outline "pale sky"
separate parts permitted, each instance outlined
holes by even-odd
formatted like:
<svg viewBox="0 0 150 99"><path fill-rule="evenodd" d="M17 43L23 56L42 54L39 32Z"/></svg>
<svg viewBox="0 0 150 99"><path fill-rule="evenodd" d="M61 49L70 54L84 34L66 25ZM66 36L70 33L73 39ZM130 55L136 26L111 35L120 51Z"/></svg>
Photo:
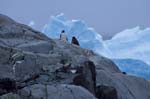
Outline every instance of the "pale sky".
<svg viewBox="0 0 150 99"><path fill-rule="evenodd" d="M17 21L22 23L27 24L32 20L34 20L36 24L36 27L39 31L43 26L43 25L47 23L51 15L56 15L62 12L70 19L81 19L85 21L90 27L92 27L106 39L110 38L111 37L116 33L120 32L125 29L130 28L137 27L135 26L140 26L143 28L150 27L150 0L0 0L0 13L3 14L7 15Z"/></svg>

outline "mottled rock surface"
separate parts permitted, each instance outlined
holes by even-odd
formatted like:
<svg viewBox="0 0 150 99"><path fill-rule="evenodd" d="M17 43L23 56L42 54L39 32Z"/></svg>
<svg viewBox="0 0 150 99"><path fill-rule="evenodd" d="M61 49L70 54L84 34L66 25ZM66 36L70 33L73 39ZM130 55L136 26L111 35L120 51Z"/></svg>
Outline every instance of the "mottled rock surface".
<svg viewBox="0 0 150 99"><path fill-rule="evenodd" d="M34 30L28 26L18 23L14 21L8 17L0 14L0 95L1 93L0 99L96 99L96 97L99 99L103 99L102 93L106 98L108 97L115 96L119 99L150 99L150 83L144 79L126 75L123 75L121 71L118 68L111 60L101 56L97 55L91 51L86 49L81 48L78 46L73 45L68 42L64 42L56 39L52 39L39 32ZM97 86L108 86L103 88L100 88ZM99 92L95 89L99 88Z"/></svg>

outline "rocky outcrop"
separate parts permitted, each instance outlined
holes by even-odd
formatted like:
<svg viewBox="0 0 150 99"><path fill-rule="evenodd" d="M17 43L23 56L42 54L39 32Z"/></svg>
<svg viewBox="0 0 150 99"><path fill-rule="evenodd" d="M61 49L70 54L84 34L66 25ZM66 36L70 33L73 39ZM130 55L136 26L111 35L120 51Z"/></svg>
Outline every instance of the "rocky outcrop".
<svg viewBox="0 0 150 99"><path fill-rule="evenodd" d="M96 55L96 54L89 50L78 47L80 46L75 46L66 42L46 37L45 35L39 32L32 29L26 25L20 24L7 17L3 15L0 15L0 93L1 95L0 99L6 99L4 98L13 99L73 99L96 99L96 97L99 99L145 99L150 99L149 93L150 89L150 85L149 82L141 78L133 77L127 75L123 75L116 65L110 60L104 57ZM9 86L5 85L9 84ZM12 97L14 98L7 98Z"/></svg>
<svg viewBox="0 0 150 99"><path fill-rule="evenodd" d="M107 86L101 85L99 86L97 86L96 91L96 95L98 99L118 99L118 97L117 92L115 88L111 86Z"/></svg>
<svg viewBox="0 0 150 99"><path fill-rule="evenodd" d="M91 93L83 88L83 87L71 85L55 85L57 86L51 85L35 84L36 85L31 85L33 86L23 88L19 93L21 95L21 99L26 99L28 96L28 99L96 99Z"/></svg>
<svg viewBox="0 0 150 99"><path fill-rule="evenodd" d="M150 87L150 83L146 80L145 79L132 76L128 76L120 73L113 73L102 70L97 70L97 85L113 86L117 91L118 97L120 99L150 99L150 95L149 93Z"/></svg>
<svg viewBox="0 0 150 99"><path fill-rule="evenodd" d="M21 97L17 94L11 93L7 93L9 94L5 94L1 96L0 95L0 99L21 99Z"/></svg>
<svg viewBox="0 0 150 99"><path fill-rule="evenodd" d="M2 78L4 79L0 79L0 95L1 95L11 92L15 92L17 89L16 81L12 79L6 78Z"/></svg>

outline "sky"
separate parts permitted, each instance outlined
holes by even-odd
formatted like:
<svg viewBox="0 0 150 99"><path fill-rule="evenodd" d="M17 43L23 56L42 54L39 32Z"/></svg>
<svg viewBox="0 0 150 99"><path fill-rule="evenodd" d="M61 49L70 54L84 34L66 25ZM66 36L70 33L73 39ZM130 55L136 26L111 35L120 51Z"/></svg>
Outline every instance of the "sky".
<svg viewBox="0 0 150 99"><path fill-rule="evenodd" d="M104 39L109 39L114 35L117 33L122 31L128 28L132 28L138 26L142 28L150 27L150 0L0 0L0 13L8 16L19 22L26 24L29 24L30 21L35 21L36 26L35 26L37 30L41 30L43 26L47 23L50 17L50 16L54 16L59 14L63 12L69 20L70 19L80 19L85 21L88 25L89 26L95 28L96 31L102 35Z"/></svg>

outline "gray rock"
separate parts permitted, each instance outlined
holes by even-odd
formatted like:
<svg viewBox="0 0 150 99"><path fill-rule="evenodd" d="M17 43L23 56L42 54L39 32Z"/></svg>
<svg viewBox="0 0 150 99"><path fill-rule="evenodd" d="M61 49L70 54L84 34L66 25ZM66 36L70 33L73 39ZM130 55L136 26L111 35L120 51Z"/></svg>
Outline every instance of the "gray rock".
<svg viewBox="0 0 150 99"><path fill-rule="evenodd" d="M78 72L80 73L73 79L73 83L76 85L80 85L88 89L91 93L95 94L96 86L96 74L95 67L94 63L90 61L87 61L83 64L86 66L80 67L78 68L77 71Z"/></svg>
<svg viewBox="0 0 150 99"><path fill-rule="evenodd" d="M19 95L11 93L10 93L0 96L0 99L21 99Z"/></svg>
<svg viewBox="0 0 150 99"><path fill-rule="evenodd" d="M122 73L119 69L111 60L106 58L102 56L97 55L92 51L75 46L67 42L63 42L59 40L55 39L51 39L39 32L34 30L26 25L20 24L14 21L6 16L0 14L0 79L4 79L7 78L12 79L16 81L17 91L16 95L21 97L21 99L55 99L53 98L60 99L95 99L94 95L96 91L96 85L102 86L102 85L106 86L110 86L116 89L118 99L150 99L150 84L147 80L140 78L126 75L122 74ZM108 94L112 94L114 91L109 90L112 88L108 87L103 89L104 96ZM8 95L5 87L1 86L0 91L6 90L5 94ZM97 98L103 98L102 96Z"/></svg>
<svg viewBox="0 0 150 99"><path fill-rule="evenodd" d="M103 70L114 73L116 72L121 73L121 72L117 66L116 66L114 62L109 59L102 56L94 55L95 56L90 56L89 59L94 62L95 66L96 64L96 69L99 70Z"/></svg>
<svg viewBox="0 0 150 99"><path fill-rule="evenodd" d="M4 79L0 79L0 95L11 92L13 92L17 91L17 85L15 80L8 78L2 78Z"/></svg>
<svg viewBox="0 0 150 99"><path fill-rule="evenodd" d="M49 54L49 51L53 49L53 46L54 44L50 42L42 41L37 41L39 42L35 42L31 43L33 42L26 44L24 44L17 46L18 48L23 50L26 51L33 52L34 53L38 53Z"/></svg>
<svg viewBox="0 0 150 99"><path fill-rule="evenodd" d="M118 97L117 92L115 88L111 86L107 86L101 85L99 86L97 86L96 91L96 95L98 99L118 99Z"/></svg>
<svg viewBox="0 0 150 99"><path fill-rule="evenodd" d="M85 89L81 87L72 85L46 85L37 84L35 85L23 88L20 92L20 97L21 95L22 99L42 99L40 98L45 99L96 99L92 94Z"/></svg>
<svg viewBox="0 0 150 99"><path fill-rule="evenodd" d="M0 78L9 78L14 79L15 77L12 66L7 64L0 64Z"/></svg>
<svg viewBox="0 0 150 99"><path fill-rule="evenodd" d="M0 14L0 25L4 25L14 23L16 22L14 21L10 18L4 15Z"/></svg>
<svg viewBox="0 0 150 99"><path fill-rule="evenodd" d="M97 85L113 86L117 91L118 97L120 99L149 99L150 97L149 90L150 92L150 85L146 79L145 81L145 79L132 76L128 76L120 73L113 73L102 70L97 70Z"/></svg>

